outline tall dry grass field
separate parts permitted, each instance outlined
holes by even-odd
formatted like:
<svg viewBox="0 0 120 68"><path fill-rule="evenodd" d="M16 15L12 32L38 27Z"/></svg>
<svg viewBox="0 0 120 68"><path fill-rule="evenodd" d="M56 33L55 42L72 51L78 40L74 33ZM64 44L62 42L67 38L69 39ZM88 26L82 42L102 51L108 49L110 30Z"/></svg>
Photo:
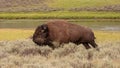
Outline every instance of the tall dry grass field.
<svg viewBox="0 0 120 68"><path fill-rule="evenodd" d="M47 46L38 46L34 43L33 43L31 39L16 40L12 41L0 41L0 68L120 68L120 36L120 32L109 32L99 31L95 31L96 39L97 37L96 41L99 46L100 50L99 52L92 48L93 49L86 50L82 45L82 44L78 46L72 43L64 44L64 46L59 48L57 48L54 50Z"/></svg>

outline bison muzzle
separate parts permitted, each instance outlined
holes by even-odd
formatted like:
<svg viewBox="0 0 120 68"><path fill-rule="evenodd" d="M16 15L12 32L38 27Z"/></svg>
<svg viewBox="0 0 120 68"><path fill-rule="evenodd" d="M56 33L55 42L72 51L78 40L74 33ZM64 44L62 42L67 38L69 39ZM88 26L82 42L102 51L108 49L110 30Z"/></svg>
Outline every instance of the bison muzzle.
<svg viewBox="0 0 120 68"><path fill-rule="evenodd" d="M37 44L41 46L44 45L48 45L54 49L54 47L52 42L58 42L59 44L72 42L73 43L77 44L77 45L82 43L86 49L92 48L90 46L90 45L95 48L99 47L98 46L95 42L95 37L93 31L89 28L74 24L70 23L66 22L68 21L60 20L57 20L53 21L49 21L48 23L40 25L41 26L38 26L33 35L33 41Z"/></svg>

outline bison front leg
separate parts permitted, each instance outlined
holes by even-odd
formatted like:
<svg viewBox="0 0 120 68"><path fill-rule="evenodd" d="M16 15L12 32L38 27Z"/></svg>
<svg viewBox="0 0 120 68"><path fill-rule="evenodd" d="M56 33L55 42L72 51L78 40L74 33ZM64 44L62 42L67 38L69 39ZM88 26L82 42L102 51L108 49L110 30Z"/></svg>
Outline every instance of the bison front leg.
<svg viewBox="0 0 120 68"><path fill-rule="evenodd" d="M86 49L90 49L91 48L88 43L82 43Z"/></svg>
<svg viewBox="0 0 120 68"><path fill-rule="evenodd" d="M52 48L54 51L55 48L53 43L49 41L45 41L47 42L45 44Z"/></svg>
<svg viewBox="0 0 120 68"><path fill-rule="evenodd" d="M90 42L89 42L92 46L92 47L96 48L97 51L100 51L100 49L99 49L97 44L96 44L94 40Z"/></svg>
<svg viewBox="0 0 120 68"><path fill-rule="evenodd" d="M55 41L51 43L55 46L53 47L57 48L60 47L60 43Z"/></svg>
<svg viewBox="0 0 120 68"><path fill-rule="evenodd" d="M53 44L51 43L49 43L48 46L51 47L54 51L55 48Z"/></svg>

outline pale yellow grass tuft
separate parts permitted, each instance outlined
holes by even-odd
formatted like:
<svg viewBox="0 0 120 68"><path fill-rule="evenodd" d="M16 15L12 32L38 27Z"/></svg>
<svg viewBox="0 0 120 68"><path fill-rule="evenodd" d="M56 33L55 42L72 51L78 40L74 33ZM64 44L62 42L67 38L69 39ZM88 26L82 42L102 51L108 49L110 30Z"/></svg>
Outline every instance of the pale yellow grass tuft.
<svg viewBox="0 0 120 68"><path fill-rule="evenodd" d="M98 42L98 44L100 48L100 52L96 51L94 48L87 50L82 46L84 45L76 45L72 43L64 44L64 46L62 47L57 48L54 50L48 46L39 46L34 43L33 43L31 39L22 39L24 40L7 41L0 41L0 67L3 68L120 68L120 64L119 66L120 60L120 43L119 41L113 42L108 40L107 42Z"/></svg>

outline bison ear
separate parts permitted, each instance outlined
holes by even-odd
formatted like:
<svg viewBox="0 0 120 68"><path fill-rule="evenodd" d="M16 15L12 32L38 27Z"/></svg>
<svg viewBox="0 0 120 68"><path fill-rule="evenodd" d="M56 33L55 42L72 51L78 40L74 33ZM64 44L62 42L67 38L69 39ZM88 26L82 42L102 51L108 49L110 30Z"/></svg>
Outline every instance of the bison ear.
<svg viewBox="0 0 120 68"><path fill-rule="evenodd" d="M48 26L45 24L43 24L42 27L42 32L44 32L48 31Z"/></svg>

